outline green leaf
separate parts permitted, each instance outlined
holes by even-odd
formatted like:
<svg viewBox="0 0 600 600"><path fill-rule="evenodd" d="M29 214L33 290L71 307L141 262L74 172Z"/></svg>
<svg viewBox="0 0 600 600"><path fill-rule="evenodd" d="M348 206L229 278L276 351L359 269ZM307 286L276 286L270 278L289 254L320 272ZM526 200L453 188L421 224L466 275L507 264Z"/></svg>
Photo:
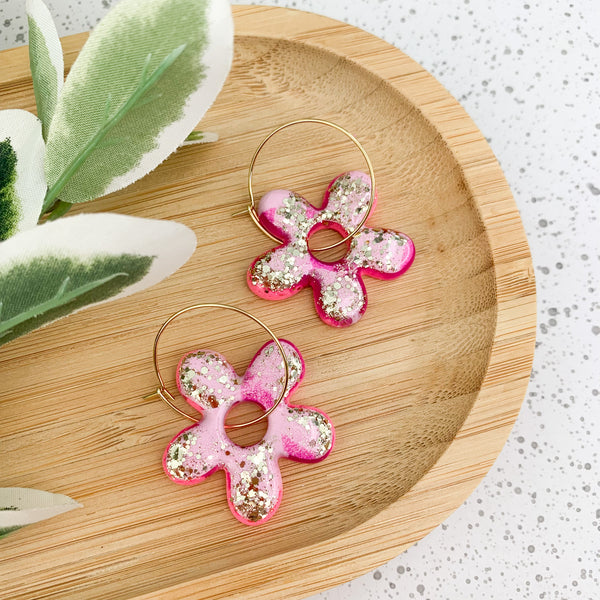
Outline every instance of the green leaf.
<svg viewBox="0 0 600 600"><path fill-rule="evenodd" d="M5 277L10 286L12 276L23 276L25 284L39 270L50 279L59 277L66 272L81 275L80 271L85 271L82 280L92 279L67 292L67 287L71 279L71 275L67 275L56 294L48 299L27 307L10 318L0 321L0 338L13 333L17 327L27 323L35 323L36 317L60 314L61 309L73 302L68 312L72 312L73 306L82 305L98 299L103 299L107 297L107 284L117 278L124 278L117 291L121 291L125 285L139 279L146 274L152 260L150 257L139 257L131 255L122 255L116 259L99 259L90 264L86 264L70 259L63 259L62 264L55 260L41 259L32 270L31 266L24 268L13 267L13 272ZM117 272L98 279L93 279L90 273L114 270L118 263L130 272ZM105 286L101 293L96 296L86 296L90 292L96 292L101 286ZM16 289L17 294L21 290Z"/></svg>
<svg viewBox="0 0 600 600"><path fill-rule="evenodd" d="M195 248L195 237L192 231L177 223L136 218L113 214L90 214L61 219L38 227L13 237L0 245L0 345L37 328L90 305L127 295L156 283L173 272L187 260Z"/></svg>
<svg viewBox="0 0 600 600"><path fill-rule="evenodd" d="M24 488L0 488L0 539L23 526L35 523L81 507L79 503L65 495L51 493L39 490Z"/></svg>
<svg viewBox="0 0 600 600"><path fill-rule="evenodd" d="M62 201L71 203L87 201L124 187L152 170L180 145L215 99L227 75L231 61L233 33L230 6L228 0L121 0L93 31L68 75L50 127L46 159L46 171L49 187L45 203L47 209L59 195Z"/></svg>
<svg viewBox="0 0 600 600"><path fill-rule="evenodd" d="M43 165L45 148L41 133L41 122L32 114L23 110L14 109L0 111L0 241L5 240L17 233L32 227L37 223L46 189Z"/></svg>
<svg viewBox="0 0 600 600"><path fill-rule="evenodd" d="M110 102L107 102L106 119L104 123L98 130L92 139L83 147L81 152L65 170L48 193L44 202L44 210L48 209L57 196L67 183L83 165L92 152L100 150L105 150L110 146L124 143L125 139L121 137L116 140L105 140L109 135L114 127L134 109L143 106L142 98L159 80L185 49L184 44L171 52L149 76L147 72L152 55L149 53L142 72L140 82L125 103L110 117Z"/></svg>
<svg viewBox="0 0 600 600"><path fill-rule="evenodd" d="M215 142L220 138L217 133L212 132L196 131L192 131L185 139L182 144L183 146L199 144Z"/></svg>
<svg viewBox="0 0 600 600"><path fill-rule="evenodd" d="M47 137L48 131L56 106L58 97L62 88L64 79L64 63L61 44L53 19L48 9L42 0L27 0L26 7L29 29L29 56L38 115L42 123L42 133L45 141Z"/></svg>
<svg viewBox="0 0 600 600"><path fill-rule="evenodd" d="M15 232L19 221L20 212L15 190L17 157L14 149L9 138L0 142L0 239L6 239Z"/></svg>
<svg viewBox="0 0 600 600"><path fill-rule="evenodd" d="M74 258L40 257L33 261L29 260L18 263L0 276L1 295L4 316L0 323L0 344L5 343L46 323L66 315L88 304L99 302L117 294L126 287L138 281L147 274L154 257L122 254L117 256L100 256L91 261ZM67 292L64 288L72 281L72 288Z"/></svg>
<svg viewBox="0 0 600 600"><path fill-rule="evenodd" d="M48 220L52 221L63 216L71 209L73 205L69 203L63 202L59 200L53 205L53 210L48 216Z"/></svg>
<svg viewBox="0 0 600 600"><path fill-rule="evenodd" d="M6 536L10 533L21 528L21 526L14 526L10 527L0 527L0 539L1 539Z"/></svg>

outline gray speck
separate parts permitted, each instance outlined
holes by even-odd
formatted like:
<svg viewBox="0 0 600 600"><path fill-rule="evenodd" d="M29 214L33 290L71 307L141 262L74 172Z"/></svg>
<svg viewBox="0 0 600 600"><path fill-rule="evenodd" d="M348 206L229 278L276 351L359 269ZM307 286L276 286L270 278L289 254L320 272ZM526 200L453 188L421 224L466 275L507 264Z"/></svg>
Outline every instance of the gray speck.
<svg viewBox="0 0 600 600"><path fill-rule="evenodd" d="M600 189L598 188L593 184L592 183L588 183L587 186L593 195L600 195Z"/></svg>

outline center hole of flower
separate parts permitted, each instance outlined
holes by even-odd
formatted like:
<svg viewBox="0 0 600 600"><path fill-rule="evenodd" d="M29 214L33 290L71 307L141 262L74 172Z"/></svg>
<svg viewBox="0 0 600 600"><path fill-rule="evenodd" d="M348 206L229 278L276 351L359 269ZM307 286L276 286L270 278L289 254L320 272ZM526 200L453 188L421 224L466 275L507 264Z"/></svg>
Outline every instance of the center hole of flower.
<svg viewBox="0 0 600 600"><path fill-rule="evenodd" d="M257 423L237 429L226 429L227 435L231 441L239 446L244 447L251 446L261 441L266 433L268 425L268 417ZM233 406L228 412L225 419L226 425L233 425L250 421L260 417L265 411L256 403L252 401L243 401Z"/></svg>
<svg viewBox="0 0 600 600"><path fill-rule="evenodd" d="M333 263L342 259L348 253L348 242L342 243L333 248L322 250L317 250L340 242L345 236L340 233L336 230L332 228L324 228L313 232L309 235L308 242L308 247L311 254L319 261L327 263Z"/></svg>

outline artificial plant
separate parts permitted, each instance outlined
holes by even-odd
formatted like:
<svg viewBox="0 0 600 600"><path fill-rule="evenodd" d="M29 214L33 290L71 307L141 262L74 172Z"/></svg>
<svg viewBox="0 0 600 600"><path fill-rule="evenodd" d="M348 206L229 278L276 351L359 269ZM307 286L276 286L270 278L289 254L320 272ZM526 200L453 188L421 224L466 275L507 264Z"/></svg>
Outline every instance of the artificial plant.
<svg viewBox="0 0 600 600"><path fill-rule="evenodd" d="M42 0L27 0L30 64L38 116L20 109L0 110L0 345L87 306L134 293L167 277L187 261L197 246L194 232L179 223L108 214L64 216L73 204L90 201L131 184L152 170L183 143L219 93L231 66L233 39L231 11L228 0L122 0L97 24L64 81L64 64L60 40L50 12ZM214 134L191 133L187 143L214 141ZM20 506L14 505L10 521L19 524ZM23 506L32 509L29 499Z"/></svg>

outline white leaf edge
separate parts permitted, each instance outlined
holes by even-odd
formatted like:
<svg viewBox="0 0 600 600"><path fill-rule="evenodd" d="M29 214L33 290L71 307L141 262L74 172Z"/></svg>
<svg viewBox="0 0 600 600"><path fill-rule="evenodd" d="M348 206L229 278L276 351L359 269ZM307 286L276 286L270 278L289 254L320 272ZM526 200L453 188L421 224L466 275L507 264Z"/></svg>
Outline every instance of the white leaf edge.
<svg viewBox="0 0 600 600"><path fill-rule="evenodd" d="M91 306L124 297L152 286L170 275L187 262L196 248L196 236L191 229L177 222L142 218L110 213L97 213L65 217L42 225L12 237L0 244L0 277L14 265L41 257L55 256L91 260L97 257L130 254L156 257L146 275L139 281L127 287L115 296L82 307L72 312L77 312Z"/></svg>
<svg viewBox="0 0 600 600"><path fill-rule="evenodd" d="M8 507L16 507L18 510L0 510L0 529L25 526L67 512L76 508L82 508L81 504L67 496L34 489L14 487L16 488L0 488L0 509Z"/></svg>
<svg viewBox="0 0 600 600"><path fill-rule="evenodd" d="M42 136L41 121L34 115L27 111L19 109L8 109L0 111L0 142L8 138L17 158L16 171L15 192L20 204L20 211L19 220L15 234L28 230L37 224L42 207L47 188L44 170L45 145Z"/></svg>
<svg viewBox="0 0 600 600"><path fill-rule="evenodd" d="M50 61L56 72L57 84L57 99L60 94L64 83L64 60L62 48L59 37L53 17L45 3L41 0L26 0L26 14L35 22L43 36L49 53Z"/></svg>
<svg viewBox="0 0 600 600"><path fill-rule="evenodd" d="M156 140L157 147L145 154L139 163L128 172L113 179L103 191L105 195L127 186L141 178L154 169L179 147L191 131L213 103L220 91L227 77L232 63L233 49L233 20L229 0L209 0L207 8L207 30L209 41L201 60L206 69L204 77L196 91L188 97L181 119L172 123L163 129Z"/></svg>

